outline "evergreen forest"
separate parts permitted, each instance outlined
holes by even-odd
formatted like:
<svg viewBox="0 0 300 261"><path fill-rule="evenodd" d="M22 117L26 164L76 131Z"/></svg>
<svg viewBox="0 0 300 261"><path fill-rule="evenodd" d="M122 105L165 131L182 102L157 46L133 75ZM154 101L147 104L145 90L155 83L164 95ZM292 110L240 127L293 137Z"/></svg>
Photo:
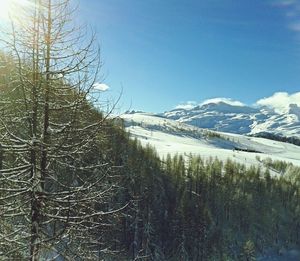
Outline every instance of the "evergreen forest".
<svg viewBox="0 0 300 261"><path fill-rule="evenodd" d="M101 65L99 61L100 52L94 44L93 34L91 42L86 41L87 34L78 33L66 25L69 20L68 1L41 0L27 15L31 17L29 25L19 26L12 24L12 32L2 39L3 49L0 55L0 260L155 260L159 261L254 260L270 250L280 254L284 249L300 249L300 169L292 164L270 160L262 161L263 167L247 167L230 160L223 162L215 158L205 159L195 155L160 158L152 147L143 147L126 132L122 120L103 110L95 100L92 91ZM282 175L272 176L270 169L277 169ZM75 43L84 45L74 50Z"/></svg>

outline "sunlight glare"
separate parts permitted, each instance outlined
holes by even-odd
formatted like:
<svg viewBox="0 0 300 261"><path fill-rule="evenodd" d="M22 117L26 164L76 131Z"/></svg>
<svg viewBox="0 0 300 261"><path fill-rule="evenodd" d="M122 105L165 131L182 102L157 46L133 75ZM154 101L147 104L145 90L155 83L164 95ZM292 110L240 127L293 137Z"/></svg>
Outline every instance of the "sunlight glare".
<svg viewBox="0 0 300 261"><path fill-rule="evenodd" d="M20 8L28 6L30 4L30 0L0 0L0 23L6 22L8 21L10 17L17 17L20 10Z"/></svg>

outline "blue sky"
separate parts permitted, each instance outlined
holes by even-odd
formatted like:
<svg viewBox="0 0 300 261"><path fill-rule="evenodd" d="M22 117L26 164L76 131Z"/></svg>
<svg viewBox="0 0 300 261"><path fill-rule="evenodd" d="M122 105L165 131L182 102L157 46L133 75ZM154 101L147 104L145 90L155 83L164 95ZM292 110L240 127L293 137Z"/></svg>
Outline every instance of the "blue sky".
<svg viewBox="0 0 300 261"><path fill-rule="evenodd" d="M160 112L174 108L178 104L190 101L200 102L209 98L222 97L229 97L247 104L252 104L264 97L268 97L277 92L297 93L300 89L300 1L286 0L162 0L78 0L79 4L79 19L90 25L97 33L102 52L102 57L104 64L102 72L105 76L105 83L110 86L109 95L116 96L123 90L119 106L121 110L132 109L154 112Z"/></svg>

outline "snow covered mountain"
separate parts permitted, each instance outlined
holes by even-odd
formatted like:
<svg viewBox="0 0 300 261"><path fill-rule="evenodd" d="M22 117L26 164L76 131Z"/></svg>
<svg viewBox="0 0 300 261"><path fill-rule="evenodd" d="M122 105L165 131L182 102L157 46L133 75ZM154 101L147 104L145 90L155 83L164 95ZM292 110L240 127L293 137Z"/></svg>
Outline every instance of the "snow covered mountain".
<svg viewBox="0 0 300 261"><path fill-rule="evenodd" d="M251 107L240 104L227 103L223 101L217 101L215 102L208 103L190 108L179 108L161 114L161 116L181 122L196 126L202 128L206 128L217 131L241 134L256 134L262 132L266 132L289 137L291 136L300 137L300 107L295 104L290 104L288 111L279 113L268 107L263 106L255 108L256 107Z"/></svg>
<svg viewBox="0 0 300 261"><path fill-rule="evenodd" d="M148 144L154 147L162 158L169 154L173 155L180 154L188 158L190 154L199 155L204 158L217 157L221 160L225 161L231 159L248 167L254 165L258 165L264 168L263 161L268 158L275 160L290 162L300 167L300 146L290 144L266 139L262 138L252 137L237 134L220 132L216 132L200 128L170 119L151 114L143 113L129 113L121 116L124 121L126 130L130 132L132 138L137 138L144 147ZM250 110L254 113L254 109L248 108L235 108L238 112Z"/></svg>

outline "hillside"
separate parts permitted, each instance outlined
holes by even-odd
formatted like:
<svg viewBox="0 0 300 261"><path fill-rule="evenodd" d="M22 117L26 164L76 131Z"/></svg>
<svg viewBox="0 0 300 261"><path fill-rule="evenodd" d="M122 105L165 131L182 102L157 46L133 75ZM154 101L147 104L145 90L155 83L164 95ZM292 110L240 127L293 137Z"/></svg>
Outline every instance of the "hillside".
<svg viewBox="0 0 300 261"><path fill-rule="evenodd" d="M270 140L262 138L252 137L236 134L210 131L170 119L168 119L151 114L143 113L122 114L121 118L124 119L126 128L130 133L132 137L136 138L145 146L149 144L155 147L161 157L165 157L169 154L174 155L178 153L187 156L191 154L198 155L205 158L213 157L217 157L221 160L231 159L241 164L244 164L249 167L252 165L262 165L262 160L269 158L276 160L285 161L300 166L300 147L295 145L277 141Z"/></svg>
<svg viewBox="0 0 300 261"><path fill-rule="evenodd" d="M214 158L216 157L223 161L230 159L238 163L246 165L248 167L255 165L265 169L264 162L270 159L274 161L283 161L300 167L300 147L295 145L277 141L262 138L252 137L236 134L210 131L173 120L160 117L152 114L142 113L123 114L121 117L125 122L126 131L129 131L132 138L137 138L145 148L148 143L156 149L161 158L165 158L169 154L173 156L177 154L184 155L186 159L191 155L199 155L205 159ZM278 175L280 172L272 170L272 175Z"/></svg>
<svg viewBox="0 0 300 261"><path fill-rule="evenodd" d="M170 179L163 185L157 180L153 181L153 185L147 185L140 191L143 195L149 191L157 190L154 200L146 201L154 205L150 216L160 213L160 221L156 226L161 226L153 235L162 235L163 248L171 242L171 251L164 256L154 257L153 260L253 260L265 261L270 260L299 260L299 240L300 236L299 225L299 167L288 167L288 171L281 172L273 164L267 165L268 159L278 162L286 161L300 166L300 147L290 144L266 139L206 130L151 114L143 113L131 113L120 116L124 121L125 129L130 132L131 138L136 138L147 151L149 144L156 149L160 157L165 159L161 163L165 172ZM133 162L134 166L144 165L153 173L153 168L150 163L136 158ZM162 202L162 196L167 198L160 207L155 206L158 202ZM177 193L168 191L173 185ZM155 179L155 175L151 175L151 180ZM283 170L287 166L283 164ZM175 157L166 156L169 154Z"/></svg>

